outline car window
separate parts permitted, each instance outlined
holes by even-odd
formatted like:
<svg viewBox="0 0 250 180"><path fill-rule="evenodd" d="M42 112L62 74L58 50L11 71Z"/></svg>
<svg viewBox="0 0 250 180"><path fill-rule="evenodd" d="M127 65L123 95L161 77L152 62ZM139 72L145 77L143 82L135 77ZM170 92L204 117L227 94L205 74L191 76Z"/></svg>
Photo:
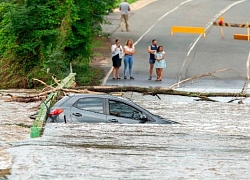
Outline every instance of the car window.
<svg viewBox="0 0 250 180"><path fill-rule="evenodd" d="M109 109L110 115L111 115L127 118L138 120L140 120L140 116L142 115L142 112L135 108L129 105L122 102L113 100L109 100Z"/></svg>
<svg viewBox="0 0 250 180"><path fill-rule="evenodd" d="M80 99L76 102L75 102L73 106L79 109L83 110L90 111L98 113L103 113L103 99L99 98L82 98Z"/></svg>

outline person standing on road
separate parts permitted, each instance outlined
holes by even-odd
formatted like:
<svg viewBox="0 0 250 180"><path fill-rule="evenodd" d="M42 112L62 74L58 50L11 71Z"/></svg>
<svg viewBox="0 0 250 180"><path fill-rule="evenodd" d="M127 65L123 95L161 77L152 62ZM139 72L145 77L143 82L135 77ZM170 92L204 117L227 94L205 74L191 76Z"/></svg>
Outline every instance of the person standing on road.
<svg viewBox="0 0 250 180"><path fill-rule="evenodd" d="M119 9L121 12L121 26L120 24L122 33L124 30L123 25L124 27L124 23L125 21L126 31L129 31L128 17L128 13L131 9L130 10L130 6L127 2L127 0L124 0L124 2L120 3Z"/></svg>
<svg viewBox="0 0 250 180"><path fill-rule="evenodd" d="M129 66L129 69L130 79L134 79L133 75L132 70L134 59L133 54L134 56L135 51L134 44L133 46L133 42L130 38L129 41L128 39L124 47L124 54L125 52L124 61L124 79L127 79L126 74L127 66Z"/></svg>
<svg viewBox="0 0 250 180"><path fill-rule="evenodd" d="M157 47L157 41L158 40L154 39L153 38L152 43L149 47L148 45L148 51L150 55L149 60L150 67L149 70L149 79L147 80L152 80L152 76L154 67L155 59L155 53L157 49L158 45Z"/></svg>
<svg viewBox="0 0 250 180"><path fill-rule="evenodd" d="M112 78L115 79L120 79L120 71L119 69L121 65L122 56L123 52L123 49L121 45L120 46L120 42L119 39L116 39L115 42L115 44L111 46L111 50L112 58L113 65Z"/></svg>
<svg viewBox="0 0 250 180"><path fill-rule="evenodd" d="M155 53L155 61L156 59L154 66L156 69L157 78L156 81L160 81L162 80L163 72L163 68L167 67L166 66L165 56L165 52L163 50L163 46L158 46L157 51Z"/></svg>

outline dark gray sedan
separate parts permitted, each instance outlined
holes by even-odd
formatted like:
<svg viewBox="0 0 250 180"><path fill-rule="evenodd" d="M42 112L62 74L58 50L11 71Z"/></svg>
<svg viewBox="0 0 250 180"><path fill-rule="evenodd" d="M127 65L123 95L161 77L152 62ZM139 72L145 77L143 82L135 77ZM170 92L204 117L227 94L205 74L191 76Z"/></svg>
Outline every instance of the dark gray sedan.
<svg viewBox="0 0 250 180"><path fill-rule="evenodd" d="M75 94L73 95L69 95L64 97L55 104L50 110L48 117L47 122L62 122L66 123L71 122L77 122L100 123L118 123L139 124L137 123L146 124L169 124L178 123L173 121L165 119L157 115L153 114L136 104L130 100L122 97L109 95L97 94L92 95L88 94Z"/></svg>

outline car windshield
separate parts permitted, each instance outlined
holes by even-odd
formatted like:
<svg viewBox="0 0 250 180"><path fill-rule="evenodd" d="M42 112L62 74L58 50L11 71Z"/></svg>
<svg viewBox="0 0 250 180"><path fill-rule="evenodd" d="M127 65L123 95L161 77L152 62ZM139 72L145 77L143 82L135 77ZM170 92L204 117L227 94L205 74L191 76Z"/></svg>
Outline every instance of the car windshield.
<svg viewBox="0 0 250 180"><path fill-rule="evenodd" d="M109 100L109 107L110 115L118 116L121 117L134 119L139 120L141 115L142 115L142 111L141 113L137 108L133 107L132 106L119 101L111 100Z"/></svg>
<svg viewBox="0 0 250 180"><path fill-rule="evenodd" d="M143 109L145 111L149 114L154 117L156 117L160 119L166 119L158 115L156 115L152 113L146 109L140 106L131 100L129 99L124 98L126 101L130 101L131 102L136 106Z"/></svg>

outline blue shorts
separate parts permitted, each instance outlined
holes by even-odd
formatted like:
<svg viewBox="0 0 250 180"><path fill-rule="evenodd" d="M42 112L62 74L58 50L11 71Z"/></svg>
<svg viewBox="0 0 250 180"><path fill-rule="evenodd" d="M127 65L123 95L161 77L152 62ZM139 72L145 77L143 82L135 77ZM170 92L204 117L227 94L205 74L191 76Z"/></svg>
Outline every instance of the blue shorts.
<svg viewBox="0 0 250 180"><path fill-rule="evenodd" d="M152 64L156 63L155 62L155 58L153 61L153 59L149 59L149 63Z"/></svg>

